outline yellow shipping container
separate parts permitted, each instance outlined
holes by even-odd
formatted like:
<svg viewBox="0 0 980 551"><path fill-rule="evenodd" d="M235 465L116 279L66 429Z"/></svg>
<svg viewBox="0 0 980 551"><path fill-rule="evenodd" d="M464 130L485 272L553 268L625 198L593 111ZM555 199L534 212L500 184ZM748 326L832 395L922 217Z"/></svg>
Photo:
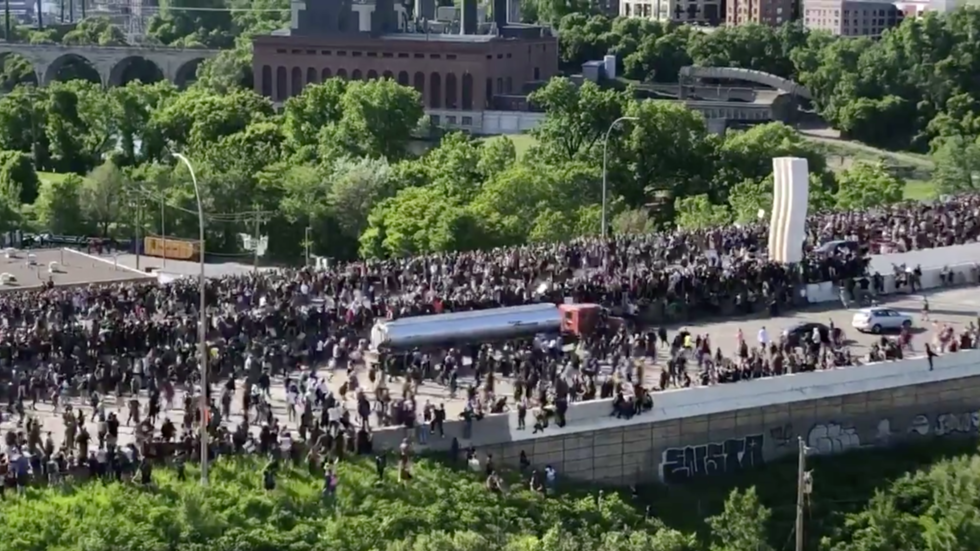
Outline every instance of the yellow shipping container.
<svg viewBox="0 0 980 551"><path fill-rule="evenodd" d="M151 256L179 260L197 260L200 249L198 242L178 239L165 239L158 237L146 237L144 241L144 254Z"/></svg>

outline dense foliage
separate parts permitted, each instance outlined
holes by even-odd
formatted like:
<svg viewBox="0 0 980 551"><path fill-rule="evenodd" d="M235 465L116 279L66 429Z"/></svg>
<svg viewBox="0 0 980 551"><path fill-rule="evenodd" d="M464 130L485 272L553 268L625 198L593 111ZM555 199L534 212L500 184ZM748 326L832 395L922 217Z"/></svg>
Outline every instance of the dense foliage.
<svg viewBox="0 0 980 551"><path fill-rule="evenodd" d="M213 213L274 212L261 230L269 236L272 261L297 261L308 227L313 238L312 252L337 258L374 257L563 240L600 233L603 135L613 120L625 114L638 119L619 124L609 140L608 182L611 226L615 232L642 232L672 224L692 228L753 220L771 204L771 157L782 155L804 156L811 161L811 210L867 208L901 201L907 175L875 162L839 163L830 170L821 148L784 125L770 124L720 137L709 135L702 117L674 103L636 99L643 81L671 82L684 64L727 65L759 69L802 81L814 90L817 109L846 132L873 142L933 148L935 190L946 193L977 190L980 153L971 78L966 78L971 57L954 53L972 49L979 12L971 9L906 22L877 43L808 33L797 26L723 28L711 33L645 21L560 12L561 56L570 68L610 51L618 55L631 84L577 87L559 77L534 93L532 101L548 113L532 140L500 138L473 140L460 135L440 136L423 115L415 91L390 82L350 83L332 79L290 99L281 114L250 89L248 36L284 25L286 4L255 4L264 11L188 11L195 3L168 3L150 25L152 41L175 46L235 47L199 67L199 82L184 92L163 81L101 90L100 84L74 79L42 89L15 85L24 81L11 73L17 56L5 57L6 84L13 89L0 100L0 230L18 227L83 234L132 235L137 224L150 233L166 226L169 235L192 237L198 233L189 174L172 163L171 150L190 155L205 186L205 209ZM21 39L44 42L115 44L126 38L104 19L90 18L76 25L38 31L17 30ZM240 216L223 216L208 223L208 249L222 254L238 251L238 234L251 230ZM240 7L235 0L214 0L209 8ZM902 103L915 103L914 113L887 110ZM157 202L172 205L161 218ZM77 176L48 178L49 171Z"/></svg>
<svg viewBox="0 0 980 551"><path fill-rule="evenodd" d="M143 234L165 226L168 235L193 237L198 233L193 187L183 165L174 165L169 152L181 151L193 160L208 213L239 213L256 209L275 213L261 230L268 235L274 260L299 260L305 227L313 228L313 252L338 258L375 257L565 240L600 233L602 136L609 124L623 114L637 119L620 125L610 140L609 183L611 224L617 232L640 232L672 222L687 227L752 220L771 204L771 157L785 155L808 157L812 174L811 208L859 208L896 202L902 199L903 182L877 164L858 164L836 175L827 169L823 155L791 128L777 123L720 136L709 135L701 115L672 102L636 101L630 91L604 90L590 83L578 88L566 79L555 79L532 98L549 113L529 151L519 152L513 140L503 137L481 140L451 133L421 155L416 152L440 137L427 124L415 90L390 81L352 82L332 79L288 100L279 114L269 101L246 89L220 93L199 85L181 93L168 83L132 84L103 91L98 85L78 80L42 88L19 88L0 99L0 203L8 215L0 218L0 228L29 227L69 234L132 235L138 209ZM241 217L216 216L208 225L209 251L236 252L239 233L252 230ZM49 171L87 177L51 178Z"/></svg>
<svg viewBox="0 0 980 551"><path fill-rule="evenodd" d="M480 477L430 458L416 461L411 482L400 483L393 468L379 485L372 460L341 463L337 496L323 497L323 481L302 469L285 469L272 493L262 489L262 463L255 459L223 459L212 469L209 489L199 487L194 467L188 468L188 480L181 482L171 470L155 469L153 487L145 489L132 485L90 483L55 489L34 489L0 504L0 551L222 550L449 551L753 551L781 549L792 536L795 507L795 458L735 476L704 479L688 486L642 488L637 498L613 490L581 489L570 481L560 480L558 493L548 499L529 491L514 474L504 495L487 492ZM808 463L814 474L814 492L806 510L807 549L874 551L976 550L980 461L972 441L932 441L896 450L864 450L836 457L814 457Z"/></svg>
<svg viewBox="0 0 980 551"><path fill-rule="evenodd" d="M619 17L612 19L598 14L603 3L586 0L525 0L522 4L525 21L549 21L559 29L562 61L568 70L578 71L582 63L611 52L619 57L623 75L636 81L674 83L681 66L690 65L743 67L764 71L804 83L813 92L816 109L830 124L852 138L882 146L938 151L945 140L965 136L973 141L980 131L980 83L974 77L980 66L972 52L980 50L980 10L966 7L947 14L930 13L920 18L908 18L880 40L833 36L820 32L809 32L796 22L778 27L743 25L704 31L698 27ZM224 91L239 86L251 87L250 42L252 36L286 26L290 16L286 0L180 0L167 3L150 23L146 41L173 46L220 48L229 50L200 65L198 79L214 89ZM112 45L125 43L126 36L106 19L94 17L78 23L37 30L18 27L12 39L37 43L93 44ZM9 91L16 84L36 80L26 60L10 55L4 61L1 86ZM80 62L66 64L60 79L83 78L95 80L91 68ZM124 80L153 81L160 77L152 68L136 63L128 72Z"/></svg>
<svg viewBox="0 0 980 551"><path fill-rule="evenodd" d="M641 19L609 18L585 13L569 13L559 20L562 62L576 71L583 62L610 52L620 56L624 76L635 80L668 83L676 82L679 69L686 65L742 67L767 72L805 84L813 94L815 106L826 121L850 137L878 145L923 150L941 146L933 140L961 136L976 137L980 131L980 84L974 76L980 71L980 62L973 53L980 50L980 9L958 9L946 15L933 13L917 18L908 18L877 41L869 38L836 37L820 32L808 32L797 24L787 24L777 28L757 25L722 27L706 33L696 27L667 25Z"/></svg>

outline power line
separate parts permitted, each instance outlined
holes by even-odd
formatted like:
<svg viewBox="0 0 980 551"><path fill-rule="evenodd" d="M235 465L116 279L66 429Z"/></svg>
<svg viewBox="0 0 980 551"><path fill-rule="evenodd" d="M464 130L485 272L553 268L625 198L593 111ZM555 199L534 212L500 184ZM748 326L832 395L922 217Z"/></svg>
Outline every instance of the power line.
<svg viewBox="0 0 980 551"><path fill-rule="evenodd" d="M276 213L273 211L262 211L255 210L233 213L205 213L205 218L210 221L222 223L239 223L251 221L257 216L267 217ZM198 216L198 211L185 208L172 204L163 196L154 191L148 190L136 182L132 182L130 189L157 203L161 203L170 208L189 215Z"/></svg>

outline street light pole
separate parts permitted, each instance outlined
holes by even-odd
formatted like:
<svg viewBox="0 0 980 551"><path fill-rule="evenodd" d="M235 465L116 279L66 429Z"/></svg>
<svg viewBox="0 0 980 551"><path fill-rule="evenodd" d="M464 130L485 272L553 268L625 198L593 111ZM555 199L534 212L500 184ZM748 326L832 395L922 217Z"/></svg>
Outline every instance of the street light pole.
<svg viewBox="0 0 980 551"><path fill-rule="evenodd" d="M305 255L305 267L310 267L310 252L311 244L310 240L311 232L312 228L308 225L305 229L304 235Z"/></svg>
<svg viewBox="0 0 980 551"><path fill-rule="evenodd" d="M165 218L165 203L163 191L163 185L161 181L158 191L160 195L160 205L161 227L161 231L163 255L163 267L166 268L167 254L167 244Z"/></svg>
<svg viewBox="0 0 980 551"><path fill-rule="evenodd" d="M200 300L199 313L199 348L201 375L201 395L200 399L201 419L200 435L201 439L201 484L205 486L208 484L208 457L209 447L208 422L209 418L207 352L206 338L207 332L206 295L205 265L204 260L205 251L204 214L200 190L193 167L190 162L183 154L173 153L190 171L197 201L200 233L199 240L199 262L200 266L199 285Z"/></svg>
<svg viewBox="0 0 980 551"><path fill-rule="evenodd" d="M602 188L601 233L601 238L606 239L607 235L607 168L608 146L609 138L612 131L621 121L636 121L638 117L628 116L622 116L613 121L608 128L605 134L603 144Z"/></svg>

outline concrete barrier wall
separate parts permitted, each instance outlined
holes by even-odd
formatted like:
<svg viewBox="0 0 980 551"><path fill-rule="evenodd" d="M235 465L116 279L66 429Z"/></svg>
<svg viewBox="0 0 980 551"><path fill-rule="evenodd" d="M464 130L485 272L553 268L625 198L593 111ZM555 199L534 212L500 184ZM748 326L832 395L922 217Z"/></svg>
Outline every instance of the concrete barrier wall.
<svg viewBox="0 0 980 551"><path fill-rule="evenodd" d="M527 429L518 430L516 412L494 415L472 423L471 437L465 439L463 422L453 421L446 424L446 439L432 438L428 449L446 450L455 436L463 446L471 445L495 454L506 463L515 462L523 449L535 465L551 464L571 477L618 482L658 478L666 483L684 480L680 469L689 469L690 477L730 471L770 461L785 452L794 451L790 444L800 435L826 454L865 445L883 445L909 437L975 433L980 423L980 351L970 350L936 357L931 370L925 357L690 389L669 390L655 394L653 410L627 420L614 418L610 399L573 404L568 410L566 427L549 426L544 433L532 434L530 415ZM375 441L382 447L395 447L407 434L403 428L378 430ZM954 431L950 415L969 415L969 423L960 418ZM721 472L718 461L728 462Z"/></svg>
<svg viewBox="0 0 980 551"><path fill-rule="evenodd" d="M869 446L885 446L905 440L977 434L980 423L980 376L878 390L746 409L662 420L596 430L570 433L485 447L482 451L493 454L498 462L516 466L522 449L535 467L554 466L561 475L576 479L618 484L658 480L670 484L757 468L786 454L795 454L797 437L802 437L815 453L836 453Z"/></svg>
<svg viewBox="0 0 980 551"><path fill-rule="evenodd" d="M839 287L830 282L823 282L816 284L810 284L806 286L807 299L812 304L840 301ZM955 264L957 259L954 257L950 259L954 264L949 266L950 271L954 274L953 284L975 283L976 277L973 273L974 263ZM925 268L920 282L923 289L935 289L941 287L940 276L943 268ZM891 294L898 291L895 282L895 277L893 273L882 273L884 281L884 294Z"/></svg>

